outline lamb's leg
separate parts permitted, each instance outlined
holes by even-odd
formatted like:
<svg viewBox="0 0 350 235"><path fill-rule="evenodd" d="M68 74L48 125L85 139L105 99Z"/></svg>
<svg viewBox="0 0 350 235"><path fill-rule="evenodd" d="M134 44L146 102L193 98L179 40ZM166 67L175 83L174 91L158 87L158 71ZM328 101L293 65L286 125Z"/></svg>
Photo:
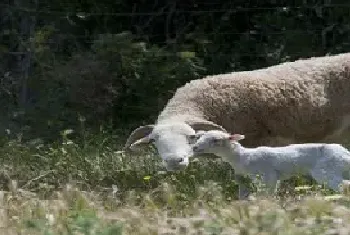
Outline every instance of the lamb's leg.
<svg viewBox="0 0 350 235"><path fill-rule="evenodd" d="M235 179L238 184L239 190L238 189L238 194L239 200L244 200L248 198L250 194L249 186L248 188L246 185L246 180L244 180L244 176L236 174L235 177Z"/></svg>
<svg viewBox="0 0 350 235"><path fill-rule="evenodd" d="M321 184L326 183L326 186L337 192L341 191L340 190L339 186L343 181L342 173L341 169L324 170L326 168L318 166L311 170L311 176L316 180L318 184Z"/></svg>
<svg viewBox="0 0 350 235"><path fill-rule="evenodd" d="M239 200L247 200L250 195L250 188L251 187L247 186L247 181L245 177L241 175L236 175L236 179L238 183L239 187ZM271 176L271 175L266 178L262 177L262 183L264 183L267 189L267 193L270 194L274 194L276 191L276 187L277 183L276 176ZM257 182L256 178L252 176L251 175L250 179L255 185Z"/></svg>
<svg viewBox="0 0 350 235"><path fill-rule="evenodd" d="M272 193L272 195L276 193L278 185L278 176L276 172L271 173L270 171L268 174L263 174L262 177L262 181L265 185L267 189L268 194L271 195ZM249 187L247 187L243 177L242 175L235 175L237 181L239 185L239 199L242 200L246 199L249 197L250 193ZM250 177L251 179L254 177Z"/></svg>
<svg viewBox="0 0 350 235"><path fill-rule="evenodd" d="M269 195L272 195L276 193L277 191L278 181L278 177L277 173L272 170L262 175L263 181L264 184L266 185Z"/></svg>
<svg viewBox="0 0 350 235"><path fill-rule="evenodd" d="M340 192L341 194L341 189L340 187L343 181L343 178L342 177L334 176L332 178L325 181L326 182L326 186L327 186L336 192Z"/></svg>

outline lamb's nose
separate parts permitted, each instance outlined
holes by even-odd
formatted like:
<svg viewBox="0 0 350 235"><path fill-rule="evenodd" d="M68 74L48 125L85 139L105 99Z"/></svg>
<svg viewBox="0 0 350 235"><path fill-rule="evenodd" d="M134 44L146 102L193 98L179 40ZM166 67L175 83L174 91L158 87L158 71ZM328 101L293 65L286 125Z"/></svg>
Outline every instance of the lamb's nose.
<svg viewBox="0 0 350 235"><path fill-rule="evenodd" d="M178 162L180 162L184 161L184 158L181 158L177 159Z"/></svg>
<svg viewBox="0 0 350 235"><path fill-rule="evenodd" d="M197 151L198 149L198 147L197 146L193 146L193 151Z"/></svg>

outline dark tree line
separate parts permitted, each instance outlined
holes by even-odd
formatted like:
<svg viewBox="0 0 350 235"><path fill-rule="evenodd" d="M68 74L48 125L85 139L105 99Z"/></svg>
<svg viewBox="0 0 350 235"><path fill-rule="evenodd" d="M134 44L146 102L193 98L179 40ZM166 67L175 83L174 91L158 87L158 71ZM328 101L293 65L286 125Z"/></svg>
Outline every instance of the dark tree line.
<svg viewBox="0 0 350 235"><path fill-rule="evenodd" d="M350 3L346 1L275 1L271 0L257 1L205 1L164 1L128 1L124 0L112 1L61 1L13 0L1 4L0 17L0 45L1 61L0 66L1 130L9 127L16 130L42 136L49 136L64 128L75 128L80 125L82 115L89 127L97 127L102 123L113 121L114 128L129 128L153 120L177 88L188 81L208 75L234 71L255 69L302 57L319 56L349 51L350 15Z"/></svg>

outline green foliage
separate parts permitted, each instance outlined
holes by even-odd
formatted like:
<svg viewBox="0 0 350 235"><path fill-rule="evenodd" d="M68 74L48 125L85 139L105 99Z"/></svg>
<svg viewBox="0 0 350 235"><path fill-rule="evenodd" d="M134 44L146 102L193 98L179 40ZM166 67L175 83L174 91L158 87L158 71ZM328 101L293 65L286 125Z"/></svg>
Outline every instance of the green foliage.
<svg viewBox="0 0 350 235"><path fill-rule="evenodd" d="M89 126L93 127L96 120L107 121L112 115L116 124L131 124L143 118L153 120L177 87L192 79L199 78L204 69L201 65L201 60L193 56L192 52L172 53L167 49L135 40L133 35L127 31L119 34L111 34L101 35L92 43L91 52L77 53L68 61L56 63L54 68L46 71L42 70L30 80L30 87L36 101L31 107L27 109L25 120L27 125L39 132L49 134L67 127L74 128L80 125L78 115L82 114ZM44 56L43 51L39 50L39 55Z"/></svg>
<svg viewBox="0 0 350 235"><path fill-rule="evenodd" d="M63 184L69 183L73 180L86 189L94 189L109 188L114 184L119 195L122 199L133 190L137 195L151 192L158 198L157 202L163 206L170 201L169 196L181 201L184 206L195 198L205 201L211 200L222 201L236 199L238 187L234 173L230 165L224 162L210 159L193 160L189 167L183 171L175 172L165 172L158 155L153 151L142 151L138 154L129 155L123 152L116 152L120 147L108 132L101 131L100 135L85 133L84 140L77 142L70 139L74 133L70 130L66 130L61 133L62 141L44 145L40 140L24 143L19 139L4 142L0 152L2 158L0 159L2 183L0 189L8 189L8 179L20 179L20 183L24 188L42 191L43 196L48 195L56 188ZM300 177L288 182L292 187L289 192L282 193L292 195L295 186L315 183ZM164 195L162 191L155 190L160 187L171 188L171 196ZM85 201L74 198L74 207L81 208ZM247 186L252 182L246 181ZM251 186L252 191L256 190Z"/></svg>
<svg viewBox="0 0 350 235"><path fill-rule="evenodd" d="M24 143L17 139L4 142L1 149L0 200L0 224L5 231L17 231L22 234L55 235L61 234L68 235L82 234L87 235L138 234L165 234L168 230L175 234L192 234L198 231L208 234L288 234L327 234L331 231L340 231L350 223L350 206L348 194L330 196L331 193L318 188L295 191L293 184L289 194L275 195L265 195L262 190L253 191L254 198L249 201L236 201L237 189L230 166L219 162L202 159L191 163L189 168L182 172L164 173L159 172L162 168L157 157L151 153L143 152L139 155L124 155L115 151L113 137L103 131L100 135L85 135L85 139L80 143L73 142L70 136L74 133L70 130L61 131L61 143L43 144L39 142ZM297 180L296 187L304 182Z"/></svg>
<svg viewBox="0 0 350 235"><path fill-rule="evenodd" d="M79 116L84 117L89 128L96 128L112 119L114 127L123 127L127 133L130 128L146 122L152 122L178 87L193 79L200 78L208 74L216 74L242 70L255 69L302 57L319 56L329 53L337 53L349 50L348 38L350 34L348 25L350 8L333 2L325 3L321 1L302 1L278 3L274 1L249 2L245 1L227 1L192 3L180 3L161 1L151 5L147 2L113 1L104 0L99 2L64 2L60 1L42 2L36 5L23 2L23 7L11 6L2 12L4 29L0 36L0 42L3 59L0 65L1 79L0 93L2 112L0 130L8 128L14 133L22 132L25 139L38 136L56 138L58 131L67 128L76 128L80 126ZM19 102L21 97L27 95L25 104ZM25 74L29 75L29 79L24 79ZM35 31L28 31L32 26ZM26 60L22 55L28 55Z"/></svg>
<svg viewBox="0 0 350 235"><path fill-rule="evenodd" d="M116 35L101 35L92 46L92 50L96 53L97 60L104 60L109 61L108 66L106 69L113 79L113 87L116 93L113 100L114 104L114 117L117 123L126 123L139 120L143 118L149 118L154 119L160 110L165 104L167 99L172 95L172 91L187 81L200 77L200 73L205 69L201 65L201 60L190 56L185 53L176 54L167 49L134 40L135 36L128 32L124 32ZM148 94L155 94L151 96Z"/></svg>

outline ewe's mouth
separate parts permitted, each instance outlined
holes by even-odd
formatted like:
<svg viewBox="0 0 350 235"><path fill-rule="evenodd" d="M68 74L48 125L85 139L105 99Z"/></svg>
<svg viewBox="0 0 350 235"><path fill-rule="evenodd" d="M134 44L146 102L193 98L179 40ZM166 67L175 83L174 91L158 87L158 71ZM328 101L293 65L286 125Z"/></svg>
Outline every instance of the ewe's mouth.
<svg viewBox="0 0 350 235"><path fill-rule="evenodd" d="M169 159L164 160L167 162L175 163L179 163L184 161L184 158L171 158Z"/></svg>
<svg viewBox="0 0 350 235"><path fill-rule="evenodd" d="M199 154L202 153L201 149L196 148L196 149L193 150L194 155L195 154Z"/></svg>
<svg viewBox="0 0 350 235"><path fill-rule="evenodd" d="M185 164L183 159L171 159L173 160L169 160L165 161L165 166L167 169L167 171L173 171L184 170L187 166L187 164Z"/></svg>

